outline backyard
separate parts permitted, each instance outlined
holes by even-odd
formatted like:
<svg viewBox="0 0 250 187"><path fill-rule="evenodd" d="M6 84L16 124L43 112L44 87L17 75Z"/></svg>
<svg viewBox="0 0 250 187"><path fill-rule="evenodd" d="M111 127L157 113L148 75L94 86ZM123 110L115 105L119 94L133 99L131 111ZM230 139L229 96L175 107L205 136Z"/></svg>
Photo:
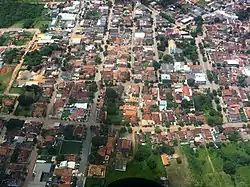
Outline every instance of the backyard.
<svg viewBox="0 0 250 187"><path fill-rule="evenodd" d="M82 147L82 143L77 141L64 141L62 144L60 151L60 154L79 154L81 151Z"/></svg>

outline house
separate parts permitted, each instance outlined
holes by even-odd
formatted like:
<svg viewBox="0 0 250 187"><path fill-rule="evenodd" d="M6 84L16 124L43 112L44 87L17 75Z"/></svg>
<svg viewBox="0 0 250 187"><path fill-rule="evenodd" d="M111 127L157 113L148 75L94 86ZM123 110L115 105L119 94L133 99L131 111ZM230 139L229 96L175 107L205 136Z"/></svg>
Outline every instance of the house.
<svg viewBox="0 0 250 187"><path fill-rule="evenodd" d="M239 110L239 106L235 105L230 105L227 109L227 117L230 123L231 122L237 122L241 121L240 111Z"/></svg>
<svg viewBox="0 0 250 187"><path fill-rule="evenodd" d="M94 177L101 178L105 178L106 168L106 166L102 165L96 165L90 164L88 170L88 177Z"/></svg>
<svg viewBox="0 0 250 187"><path fill-rule="evenodd" d="M168 166L169 164L169 162L166 154L162 154L161 156L162 162L164 166Z"/></svg>
<svg viewBox="0 0 250 187"><path fill-rule="evenodd" d="M111 154L114 150L115 145L116 141L116 138L114 137L108 137L108 140L106 146L107 152L106 153L107 155L111 155Z"/></svg>
<svg viewBox="0 0 250 187"><path fill-rule="evenodd" d="M131 150L131 143L132 145L131 140L123 139L119 139L117 143L117 149L124 153L129 153Z"/></svg>
<svg viewBox="0 0 250 187"><path fill-rule="evenodd" d="M206 74L204 73L195 73L195 83L199 85L203 85L207 83Z"/></svg>

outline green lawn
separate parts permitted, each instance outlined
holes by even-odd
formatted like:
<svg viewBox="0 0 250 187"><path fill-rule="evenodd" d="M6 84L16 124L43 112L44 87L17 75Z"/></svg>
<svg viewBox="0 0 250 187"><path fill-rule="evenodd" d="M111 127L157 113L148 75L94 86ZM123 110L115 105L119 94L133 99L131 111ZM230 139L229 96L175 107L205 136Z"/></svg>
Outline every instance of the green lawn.
<svg viewBox="0 0 250 187"><path fill-rule="evenodd" d="M38 28L43 27L41 26L48 24L46 25L50 25L50 22L52 21L48 20L44 20L39 18L35 21L34 28Z"/></svg>
<svg viewBox="0 0 250 187"><path fill-rule="evenodd" d="M10 89L10 93L20 94L24 94L25 93L25 89L21 87L13 87Z"/></svg>
<svg viewBox="0 0 250 187"><path fill-rule="evenodd" d="M105 179L93 178L87 178L86 180L85 187L102 187L104 185L105 181Z"/></svg>
<svg viewBox="0 0 250 187"><path fill-rule="evenodd" d="M70 115L70 111L68 110L64 110L62 114L61 119L65 119L66 118Z"/></svg>
<svg viewBox="0 0 250 187"><path fill-rule="evenodd" d="M209 151L210 158L213 164L214 168L217 172L219 172L223 170L223 160L217 156L215 152Z"/></svg>
<svg viewBox="0 0 250 187"><path fill-rule="evenodd" d="M60 152L60 154L79 154L82 148L82 144L81 142L69 141L64 141L62 144Z"/></svg>
<svg viewBox="0 0 250 187"><path fill-rule="evenodd" d="M249 178L250 170L250 166L243 166L245 167L241 167L237 168L236 173L236 187L249 187L250 181L250 176Z"/></svg>
<svg viewBox="0 0 250 187"><path fill-rule="evenodd" d="M25 108L19 105L18 106L16 110L15 109L14 115L20 116L31 117L32 115L32 113L33 107L31 107Z"/></svg>
<svg viewBox="0 0 250 187"><path fill-rule="evenodd" d="M226 147L223 146L222 149L224 153L229 154L239 154L241 156L250 156L245 153L247 152L245 152L243 147L240 147L240 144L236 143L230 143L226 145Z"/></svg>
<svg viewBox="0 0 250 187"><path fill-rule="evenodd" d="M123 116L123 114L120 110L119 113L116 115L108 115L107 118L112 124L120 124L122 122Z"/></svg>
<svg viewBox="0 0 250 187"><path fill-rule="evenodd" d="M234 184L232 180L231 181L231 176L227 174L226 174L223 172L213 172L215 173L210 173L206 174L203 176L203 180L206 185L206 187L234 187Z"/></svg>
<svg viewBox="0 0 250 187"><path fill-rule="evenodd" d="M134 160L128 163L126 172L117 172L119 171L107 172L106 175L106 185L110 184L110 183L119 179L136 177L137 178L142 178L149 179L153 180L159 177L161 177L165 176L165 169L162 163L160 155L156 156L154 156L156 155L152 156L155 160L157 164L157 165L156 169L152 170L147 166L146 162L139 162Z"/></svg>
<svg viewBox="0 0 250 187"><path fill-rule="evenodd" d="M203 149L199 149L198 152L198 159L201 164L202 170L204 173L210 173L212 172L212 168L211 165L208 160L208 153L204 147Z"/></svg>

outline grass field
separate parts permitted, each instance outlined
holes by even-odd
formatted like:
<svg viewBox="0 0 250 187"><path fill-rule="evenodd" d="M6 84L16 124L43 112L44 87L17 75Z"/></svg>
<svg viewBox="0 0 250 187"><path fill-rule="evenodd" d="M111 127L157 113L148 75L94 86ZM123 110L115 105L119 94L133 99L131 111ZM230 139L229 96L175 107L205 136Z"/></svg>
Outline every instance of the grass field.
<svg viewBox="0 0 250 187"><path fill-rule="evenodd" d="M13 67L8 67L6 71L8 72L5 73L0 75L0 93L3 93L7 87L9 83L12 76L12 73L14 69ZM5 68L4 66L1 71Z"/></svg>
<svg viewBox="0 0 250 187"><path fill-rule="evenodd" d="M86 180L85 187L102 187L104 185L105 181L105 179L93 178L87 178Z"/></svg>
<svg viewBox="0 0 250 187"><path fill-rule="evenodd" d="M10 93L20 94L24 94L25 93L25 89L21 87L13 87L10 89Z"/></svg>
<svg viewBox="0 0 250 187"><path fill-rule="evenodd" d="M181 164L178 164L175 159L174 159L170 161L170 165L167 168L167 173L169 181L170 186L179 187L192 187L192 180L193 182L192 176L190 170L188 166L188 162L186 157L184 156L186 155L180 155L182 162Z"/></svg>
<svg viewBox="0 0 250 187"><path fill-rule="evenodd" d="M106 175L106 181L105 185L107 185L114 181L118 180L119 179L136 177L134 178L143 178L147 179L152 180L156 179L157 177L161 177L165 176L165 169L162 163L160 155L156 156L155 155L151 157L153 157L157 164L157 166L155 170L151 170L147 165L146 162L139 162L135 161L135 160L129 163L128 163L126 172L117 172L119 171L107 172Z"/></svg>
<svg viewBox="0 0 250 187"><path fill-rule="evenodd" d="M120 110L119 113L116 115L108 115L107 118L111 123L116 124L120 124L122 122L123 116L123 114Z"/></svg>
<svg viewBox="0 0 250 187"><path fill-rule="evenodd" d="M64 141L62 144L60 152L60 154L79 154L82 148L82 144L81 142L71 141Z"/></svg>
<svg viewBox="0 0 250 187"><path fill-rule="evenodd" d="M188 157L188 160L191 171L194 181L194 185L201 185L204 183L206 187L212 187L216 186L225 187L233 187L234 185L233 180L232 182L231 176L224 173L222 169L223 163L222 159L221 159L214 153L212 153L204 148L200 148L198 149L196 154L192 155L193 154L190 154L188 146L184 146L182 150L183 150L184 154ZM211 161L212 162L209 161L208 156L210 157ZM213 167L214 169L216 171L213 171Z"/></svg>

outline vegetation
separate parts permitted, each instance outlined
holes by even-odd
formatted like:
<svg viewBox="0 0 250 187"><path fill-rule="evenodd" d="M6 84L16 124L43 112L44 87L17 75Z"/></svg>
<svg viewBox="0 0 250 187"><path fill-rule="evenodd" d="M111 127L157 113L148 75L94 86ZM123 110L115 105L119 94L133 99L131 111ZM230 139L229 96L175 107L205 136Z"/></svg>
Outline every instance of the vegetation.
<svg viewBox="0 0 250 187"><path fill-rule="evenodd" d="M31 86L26 86L25 89L25 93L21 94L18 98L19 105L26 108L29 108L31 105L39 100L42 94L42 88L38 87L40 86L33 85Z"/></svg>
<svg viewBox="0 0 250 187"><path fill-rule="evenodd" d="M47 45L43 46L40 50L35 50L27 53L24 58L24 63L27 65L32 67L40 65L42 62L42 57L45 56L50 56L54 50L59 50L60 48L56 45L52 44L54 45Z"/></svg>
<svg viewBox="0 0 250 187"><path fill-rule="evenodd" d="M15 0L0 0L0 28L7 27L9 27L19 21L30 19L32 20L41 15L43 9L43 5L35 4L31 4L22 2Z"/></svg>
<svg viewBox="0 0 250 187"><path fill-rule="evenodd" d="M81 142L71 141L64 141L62 144L60 151L60 154L79 154L81 150L82 146L82 143Z"/></svg>
<svg viewBox="0 0 250 187"><path fill-rule="evenodd" d="M187 84L191 87L195 86L195 80L193 78L189 78L187 81Z"/></svg>
<svg viewBox="0 0 250 187"><path fill-rule="evenodd" d="M88 10L86 13L85 18L87 19L91 19L91 20L100 18L101 14L98 10Z"/></svg>
<svg viewBox="0 0 250 187"><path fill-rule="evenodd" d="M9 50L4 53L3 60L5 64L7 64L18 63L20 59L20 57L19 50L15 48L13 48Z"/></svg>
<svg viewBox="0 0 250 187"><path fill-rule="evenodd" d="M193 40L185 40L180 44L179 44L182 49L184 56L190 60L195 64L198 60L198 57L197 48L195 44L195 41Z"/></svg>
<svg viewBox="0 0 250 187"><path fill-rule="evenodd" d="M222 124L223 121L222 116L220 111L213 110L212 99L210 94L206 94L204 95L196 95L193 97L194 103L194 104L196 111L200 112L204 112L206 120L209 125L218 125Z"/></svg>
<svg viewBox="0 0 250 187"><path fill-rule="evenodd" d="M120 112L119 108L121 100L120 99L117 92L112 88L108 87L106 90L105 103L107 114L108 114L107 119L108 119L106 123L120 124L122 120L122 112Z"/></svg>

